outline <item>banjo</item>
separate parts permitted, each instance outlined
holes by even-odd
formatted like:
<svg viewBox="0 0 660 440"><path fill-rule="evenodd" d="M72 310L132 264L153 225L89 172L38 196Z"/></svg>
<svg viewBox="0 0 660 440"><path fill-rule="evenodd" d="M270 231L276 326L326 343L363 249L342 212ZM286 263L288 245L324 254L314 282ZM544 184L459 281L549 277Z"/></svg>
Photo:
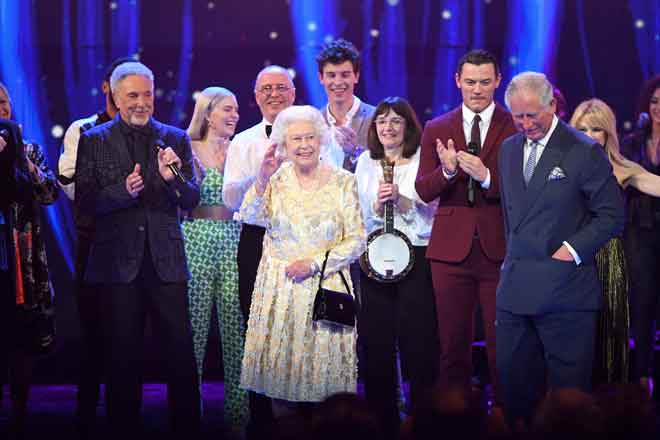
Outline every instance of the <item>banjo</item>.
<svg viewBox="0 0 660 440"><path fill-rule="evenodd" d="M384 227L372 232L367 238L367 247L360 259L360 266L367 276L379 282L388 283L396 282L404 278L412 269L414 262L414 254L412 244L405 234L394 228L394 202L390 200L384 203ZM393 184L394 164L382 158L381 163L383 168L384 182Z"/></svg>

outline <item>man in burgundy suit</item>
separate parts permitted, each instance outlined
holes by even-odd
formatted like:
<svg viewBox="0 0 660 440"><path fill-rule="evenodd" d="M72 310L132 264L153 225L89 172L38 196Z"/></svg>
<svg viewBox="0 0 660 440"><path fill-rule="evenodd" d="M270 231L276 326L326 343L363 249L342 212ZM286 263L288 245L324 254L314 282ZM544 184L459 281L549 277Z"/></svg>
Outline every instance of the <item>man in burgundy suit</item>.
<svg viewBox="0 0 660 440"><path fill-rule="evenodd" d="M497 60L488 51L474 50L463 56L458 64L455 80L463 99L462 105L447 113L428 122L423 131L420 164L416 182L416 189L421 199L427 202L439 199L427 253L431 266L437 308L439 339L441 344L439 380L442 387L470 387L472 372L471 346L474 336L474 318L476 307L480 303L486 339L491 382L497 397L497 376L495 372L495 296L500 267L505 254L504 228L499 195L497 158L501 142L516 132L510 114L502 107L494 103L493 95L501 80Z"/></svg>

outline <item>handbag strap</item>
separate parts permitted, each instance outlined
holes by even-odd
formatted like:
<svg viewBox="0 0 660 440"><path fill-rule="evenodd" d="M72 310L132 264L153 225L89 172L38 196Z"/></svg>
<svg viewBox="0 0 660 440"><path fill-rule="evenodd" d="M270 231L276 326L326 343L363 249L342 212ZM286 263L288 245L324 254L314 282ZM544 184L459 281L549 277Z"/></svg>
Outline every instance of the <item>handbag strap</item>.
<svg viewBox="0 0 660 440"><path fill-rule="evenodd" d="M325 257L323 262L319 280L319 291L322 287L322 282L324 278L324 275L327 261L330 251L329 249L328 251L326 251ZM342 271L338 271L338 272L342 280L348 294L350 295L350 289L344 275Z"/></svg>

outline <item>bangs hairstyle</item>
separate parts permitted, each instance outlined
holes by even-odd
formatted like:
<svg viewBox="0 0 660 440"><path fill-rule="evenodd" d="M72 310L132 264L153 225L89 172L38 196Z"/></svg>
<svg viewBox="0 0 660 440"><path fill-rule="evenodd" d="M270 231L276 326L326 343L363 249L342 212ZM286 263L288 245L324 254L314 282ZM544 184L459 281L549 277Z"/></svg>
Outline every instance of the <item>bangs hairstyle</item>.
<svg viewBox="0 0 660 440"><path fill-rule="evenodd" d="M306 122L311 123L314 127L315 132L319 138L321 147L328 145L330 140L329 130L325 121L319 110L309 105L295 105L282 110L275 119L270 139L270 143L277 143L278 154L285 155L286 136L290 125L297 122Z"/></svg>
<svg viewBox="0 0 660 440"><path fill-rule="evenodd" d="M236 97L233 93L226 88L213 86L208 87L198 94L190 123L187 129L188 134L192 140L200 141L205 139L208 133L208 118L217 104L227 97Z"/></svg>
<svg viewBox="0 0 660 440"><path fill-rule="evenodd" d="M350 61L353 67L354 74L358 74L360 70L360 54L356 47L349 41L340 38L324 45L321 51L316 58L319 73L322 74L324 66L328 63L335 64L340 64L346 61Z"/></svg>
<svg viewBox="0 0 660 440"><path fill-rule="evenodd" d="M377 116L386 115L391 110L404 119L406 126L404 135L402 157L409 158L415 154L420 144L422 129L415 112L407 100L397 96L384 98L377 106L373 115L368 132L367 141L371 159L377 160L385 157L384 148L378 137L376 122Z"/></svg>

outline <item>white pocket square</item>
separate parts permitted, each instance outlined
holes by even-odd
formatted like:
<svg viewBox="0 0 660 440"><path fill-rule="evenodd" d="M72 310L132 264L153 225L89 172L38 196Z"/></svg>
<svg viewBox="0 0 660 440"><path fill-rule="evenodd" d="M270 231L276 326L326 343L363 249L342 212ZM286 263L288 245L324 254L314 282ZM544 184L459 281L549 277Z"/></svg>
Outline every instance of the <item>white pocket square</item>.
<svg viewBox="0 0 660 440"><path fill-rule="evenodd" d="M554 167L551 171L547 178L548 181L564 179L566 176L563 170L559 167Z"/></svg>

